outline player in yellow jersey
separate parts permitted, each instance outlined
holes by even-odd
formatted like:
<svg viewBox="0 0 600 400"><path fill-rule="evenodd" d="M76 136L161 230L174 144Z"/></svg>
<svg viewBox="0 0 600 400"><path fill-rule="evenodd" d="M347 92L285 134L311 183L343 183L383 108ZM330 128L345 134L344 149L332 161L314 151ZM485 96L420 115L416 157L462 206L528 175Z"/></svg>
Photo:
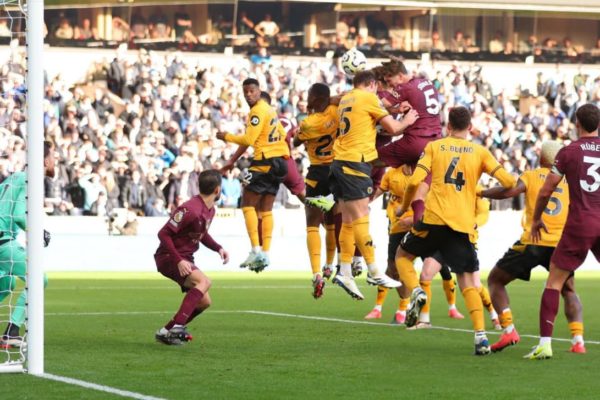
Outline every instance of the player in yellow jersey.
<svg viewBox="0 0 600 400"><path fill-rule="evenodd" d="M407 328L415 325L421 308L427 299L425 292L419 287L417 275L412 263L416 256L427 257L439 252L456 276L472 321L475 334L475 355L484 355L490 353L489 343L485 331L482 301L477 289L474 272L478 270L477 254L472 239L475 229L475 214L477 195L476 188L483 171L496 179L506 188L514 187L516 180L498 163L487 148L466 140L471 126L471 116L469 110L464 107L454 107L449 112L447 131L450 136L428 143L411 179L404 197L400 213L407 211L415 191L420 183L431 173L431 186L426 199L423 219L413 227L405 237L396 254L396 264L401 280L411 292L411 301L407 314L406 322Z"/></svg>
<svg viewBox="0 0 600 400"><path fill-rule="evenodd" d="M254 150L254 157L249 168L250 177L249 182L244 189L242 200L242 209L251 245L250 254L240 267L246 267L256 272L260 272L270 264L268 254L273 226L272 209L274 200L280 185L287 173L287 158L289 158L289 150L281 129L278 129L279 123L275 110L261 98L261 91L257 79L249 78L243 82L243 91L245 99L251 108L246 126L245 135L237 135L221 132L216 133L218 139L244 146L252 146ZM262 213L263 246L260 245L258 230L258 213Z"/></svg>
<svg viewBox="0 0 600 400"><path fill-rule="evenodd" d="M499 341L490 347L493 352L499 351L520 341L519 335L515 329L506 286L515 279L529 281L532 270L539 265L548 270L551 257L561 237L568 213L569 199L568 185L564 179L561 180L550 199L550 205L541 216L547 230L538 243L533 243L531 237L531 224L537 196L543 185L561 145L555 141L547 141L542 144L540 167L523 173L518 180L516 187L508 190L500 187L491 188L482 192L481 196L496 199L503 199L525 194L525 209L522 221L523 232L520 239L507 251L490 272L488 282L494 307L501 312L500 317L503 333ZM582 306L575 291L574 275L570 275L561 292L564 302L565 312L572 335L572 343L571 352L584 353Z"/></svg>
<svg viewBox="0 0 600 400"><path fill-rule="evenodd" d="M294 146L304 144L309 158L310 164L305 181L306 185L306 193L307 197L328 196L330 192L328 181L330 166L333 159L333 147L338 127L337 105L330 104L330 90L328 86L317 82L310 87L308 94L308 109L312 112L300 124L294 139ZM321 240L319 232L319 227L324 217L323 212L317 207L306 207L307 239L307 244L313 276L313 297L318 298L322 296L325 283L320 269L321 255ZM333 245L333 252L329 249L328 256L327 264L331 266L335 252L335 228L329 224L326 226L328 238L329 248Z"/></svg>
<svg viewBox="0 0 600 400"><path fill-rule="evenodd" d="M387 191L390 195L386 208L386 212L389 222L389 233L387 267L386 274L394 279L398 280L399 278L394 262L396 250L405 235L410 229L413 223L412 216L412 212L407 212L402 218L396 217L396 210L401 204L405 189L412 174L411 166L405 165L395 168L389 168L382 178L380 186L376 190L371 200L372 202ZM403 286L396 288L400 297L400 301L391 323L394 324L400 324L404 323L409 294ZM365 317L365 319L377 319L381 318L381 314L382 306L389 290L385 287L377 286L377 294L376 305Z"/></svg>
<svg viewBox="0 0 600 400"><path fill-rule="evenodd" d="M373 192L370 162L378 158L375 146L376 134L376 124L380 123L389 135L398 135L418 118L415 111L408 112L402 121L396 121L382 106L376 95L377 87L375 75L370 71L364 71L356 74L353 80L354 89L341 98L338 111L339 121L339 133L334 145L334 157L329 178L331 190L340 205L343 221L339 239L341 251L340 269L332 281L339 285L352 297L360 300L365 299L355 283L351 270L352 253L353 255L355 242L366 261L368 269L367 283L392 288L400 286L400 282L394 280L385 275L383 270L378 269L375 260L373 241L369 232L369 198Z"/></svg>

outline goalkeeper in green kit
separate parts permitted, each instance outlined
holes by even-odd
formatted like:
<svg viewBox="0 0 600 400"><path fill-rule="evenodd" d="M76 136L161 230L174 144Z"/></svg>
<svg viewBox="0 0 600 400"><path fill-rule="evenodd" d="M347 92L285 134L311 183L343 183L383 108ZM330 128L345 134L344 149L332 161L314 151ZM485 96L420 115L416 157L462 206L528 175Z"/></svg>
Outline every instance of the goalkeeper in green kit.
<svg viewBox="0 0 600 400"><path fill-rule="evenodd" d="M4 180L0 185L0 304L13 292L17 278L25 281L26 273L26 250L15 239L20 230L27 230L27 176L25 172L15 172ZM19 296L10 314L10 320L0 342L0 347L4 348L21 346L23 339L19 331L25 320L26 308L26 291L24 290ZM44 141L44 172L46 176L54 177L54 148L52 142ZM44 231L44 246L48 245L50 238L49 232ZM47 283L47 279L44 274L44 287Z"/></svg>

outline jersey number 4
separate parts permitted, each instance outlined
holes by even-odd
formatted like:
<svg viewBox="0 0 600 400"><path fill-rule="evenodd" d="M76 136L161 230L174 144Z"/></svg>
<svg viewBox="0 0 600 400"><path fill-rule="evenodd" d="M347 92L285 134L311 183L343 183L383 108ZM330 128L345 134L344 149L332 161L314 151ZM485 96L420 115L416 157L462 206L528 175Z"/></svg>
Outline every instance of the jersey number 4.
<svg viewBox="0 0 600 400"><path fill-rule="evenodd" d="M597 171L600 167L600 158L596 157L584 156L583 162L587 164L592 164L587 171L587 175L593 178L594 182L591 184L586 181L588 180L580 180L580 185L583 190L587 192L594 192L600 188L600 173Z"/></svg>
<svg viewBox="0 0 600 400"><path fill-rule="evenodd" d="M453 177L458 163L459 161L459 157L454 157L451 161L447 169L444 179L444 183L449 184L455 185L457 191L461 191L466 182L464 178L463 172L456 171L456 177Z"/></svg>

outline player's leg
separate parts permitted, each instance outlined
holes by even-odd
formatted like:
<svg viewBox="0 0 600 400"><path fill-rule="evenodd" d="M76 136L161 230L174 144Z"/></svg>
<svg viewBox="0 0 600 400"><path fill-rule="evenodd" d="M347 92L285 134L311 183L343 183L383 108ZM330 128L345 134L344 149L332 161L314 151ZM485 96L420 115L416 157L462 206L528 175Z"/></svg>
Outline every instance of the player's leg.
<svg viewBox="0 0 600 400"><path fill-rule="evenodd" d="M257 261L258 261L255 271L258 272L269 265L269 253L271 245L273 228L274 224L272 211L275 198L275 194L265 193L261 197L258 207L259 212L262 218L262 248Z"/></svg>
<svg viewBox="0 0 600 400"><path fill-rule="evenodd" d="M490 290L490 295L494 308L500 311L499 322L503 332L499 340L490 347L493 352L500 351L509 346L516 344L520 341L520 337L514 325L513 315L510 306L510 301L506 287L511 282L517 278L517 277L497 265L493 267L488 276L488 286Z"/></svg>
<svg viewBox="0 0 600 400"><path fill-rule="evenodd" d="M353 278L351 268L352 256L355 246L354 232L353 230L351 213L347 209L347 202L340 199L339 204L342 216L342 224L339 237L340 251L340 267L338 272L332 282L342 287L351 297L361 300L365 298L364 297L358 288Z"/></svg>
<svg viewBox="0 0 600 400"><path fill-rule="evenodd" d="M483 311L483 304L476 286L476 280L473 273L465 272L467 273L457 273L457 279L459 287L461 290L472 324L475 335L475 355L485 355L490 353L490 346L485 331L485 325Z"/></svg>
<svg viewBox="0 0 600 400"><path fill-rule="evenodd" d="M386 275L397 281L400 281L400 279L395 261L396 252L399 247L402 240L407 233L408 232L402 232L400 233L394 233L389 236L387 260L387 264ZM397 325L404 324L406 317L406 313L410 300L410 293L405 286L396 287L396 290L400 298L398 307L391 322L391 324Z"/></svg>
<svg viewBox="0 0 600 400"><path fill-rule="evenodd" d="M316 299L322 296L325 283L321 275L321 248L320 225L323 219L323 213L319 209L312 207L306 207L305 209L307 229L307 246L311 268L313 276L312 280L313 292L313 297Z"/></svg>
<svg viewBox="0 0 600 400"><path fill-rule="evenodd" d="M441 257L437 260L441 263L440 275L442 279L442 284L445 296L448 306L448 316L453 319L464 319L464 317L459 311L456 306L456 287L453 276L447 264L444 263Z"/></svg>
<svg viewBox="0 0 600 400"><path fill-rule="evenodd" d="M0 301L13 292L17 278L24 282L26 275L26 252L24 248L15 241L11 241L0 247L0 260L4 260L8 267L4 272L5 276L0 279L2 283L0 291ZM25 288L19 295L10 315L9 322L2 337L2 346L6 346L19 347L23 340L20 334L20 330L26 318L27 292ZM47 284L47 278L44 273L44 288Z"/></svg>
<svg viewBox="0 0 600 400"><path fill-rule="evenodd" d="M248 267L252 265L256 262L256 259L261 250L259 236L258 209L261 198L261 194L251 191L246 187L243 192L242 199L242 210L244 217L246 227L251 246L251 251L248 257L240 266L242 268Z"/></svg>
<svg viewBox="0 0 600 400"><path fill-rule="evenodd" d="M474 272L476 287L482 300L483 305L488 311L491 320L495 330L501 330L501 327L496 310L494 309L488 289L482 284L480 277L480 273L481 272L478 271Z"/></svg>
<svg viewBox="0 0 600 400"><path fill-rule="evenodd" d="M325 214L325 223L326 235L325 239L326 245L326 261L323 270L323 278L328 279L333 275L335 257L336 253L339 248L338 240L336 230L336 221L337 205L332 210ZM341 228L341 215L339 215L340 221L340 230Z"/></svg>
<svg viewBox="0 0 600 400"><path fill-rule="evenodd" d="M578 353L582 354L586 352L583 336L584 332L583 317L583 308L579 298L575 290L575 285L574 274L568 278L563 287L561 293L564 300L564 309L571 334L572 340L572 344L570 351L574 353Z"/></svg>
<svg viewBox="0 0 600 400"><path fill-rule="evenodd" d="M212 302L211 298L208 292L205 292L203 297L202 298L198 303L196 307L188 319L186 325L188 324L194 319L201 314L207 309L211 306Z"/></svg>
<svg viewBox="0 0 600 400"><path fill-rule="evenodd" d="M432 298L431 283L433 278L441 269L441 265L434 257L427 257L424 261L420 277L419 284L427 296L427 301L422 307L419 315L418 322L415 327L418 329L421 328L427 328L431 327L430 314L430 307Z"/></svg>

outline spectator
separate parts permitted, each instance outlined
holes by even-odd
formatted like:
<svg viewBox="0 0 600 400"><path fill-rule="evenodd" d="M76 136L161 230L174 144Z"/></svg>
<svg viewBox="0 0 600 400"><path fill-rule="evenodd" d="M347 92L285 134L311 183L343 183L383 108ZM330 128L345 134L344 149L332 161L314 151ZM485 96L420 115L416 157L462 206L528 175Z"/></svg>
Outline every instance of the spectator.
<svg viewBox="0 0 600 400"><path fill-rule="evenodd" d="M124 202L123 207L135 210L143 211L147 200L147 190L145 185L142 181L141 173L137 170L133 170L131 174L131 178L126 182L123 192L123 196Z"/></svg>
<svg viewBox="0 0 600 400"><path fill-rule="evenodd" d="M100 176L95 173L90 173L92 174L87 174L79 178L78 181L79 186L83 189L84 194L83 215L97 215L97 209L95 214L93 214L92 209L93 204L97 202L99 197L100 193L104 193L103 206L107 205L106 204L106 190L100 182Z"/></svg>
<svg viewBox="0 0 600 400"><path fill-rule="evenodd" d="M504 51L504 44L502 40L502 32L498 31L497 31L493 38L489 43L488 48L489 52L494 54L501 53Z"/></svg>
<svg viewBox="0 0 600 400"><path fill-rule="evenodd" d="M454 35L453 39L451 40L450 47L450 51L455 52L465 52L464 36L463 32L461 30L457 30Z"/></svg>
<svg viewBox="0 0 600 400"><path fill-rule="evenodd" d="M98 40L99 38L97 29L91 27L91 22L89 18L84 18L82 22L82 27L76 26L74 32L74 39L79 40Z"/></svg>
<svg viewBox="0 0 600 400"><path fill-rule="evenodd" d="M563 40L562 48L561 49L564 55L568 57L577 57L579 53L577 49L573 44L570 38L566 36Z"/></svg>
<svg viewBox="0 0 600 400"><path fill-rule="evenodd" d="M112 20L112 40L119 42L127 42L130 37L130 28L129 24L119 17L113 15Z"/></svg>
<svg viewBox="0 0 600 400"><path fill-rule="evenodd" d="M240 202L242 190L241 183L238 178L240 173L240 170L236 168L228 171L222 180L222 194L221 199L219 205L225 207L237 208L240 206Z"/></svg>
<svg viewBox="0 0 600 400"><path fill-rule="evenodd" d="M175 26L175 34L177 39L183 38L186 32L192 32L192 20L189 14L185 10L184 6L180 5L177 11L174 16Z"/></svg>
<svg viewBox="0 0 600 400"><path fill-rule="evenodd" d="M132 15L131 20L131 34L132 38L137 39L144 39L149 37L149 30L148 25L146 20L142 14L137 12Z"/></svg>
<svg viewBox="0 0 600 400"><path fill-rule="evenodd" d="M12 37L13 33L8 25L8 18L7 18L3 16L1 17L0 18L0 37Z"/></svg>
<svg viewBox="0 0 600 400"><path fill-rule="evenodd" d="M159 8L154 15L151 16L150 21L149 30L150 38L155 39L169 39L171 35L171 28L168 24L168 20L165 13Z"/></svg>
<svg viewBox="0 0 600 400"><path fill-rule="evenodd" d="M263 21L257 24L254 29L258 35L257 40L257 44L262 47L267 47L276 44L275 39L280 30L278 25L272 19L271 14L266 14Z"/></svg>
<svg viewBox="0 0 600 400"><path fill-rule="evenodd" d="M74 30L70 23L68 19L63 17L60 21L58 27L55 32L55 37L58 39L64 39L68 40L74 38Z"/></svg>
<svg viewBox="0 0 600 400"><path fill-rule="evenodd" d="M438 31L434 31L432 32L431 41L431 50L436 51L444 52L446 50L445 46L443 42L440 38L439 32Z"/></svg>
<svg viewBox="0 0 600 400"><path fill-rule="evenodd" d="M595 47L591 50L591 55L595 57L600 57L600 38L598 38L596 42L596 43Z"/></svg>

